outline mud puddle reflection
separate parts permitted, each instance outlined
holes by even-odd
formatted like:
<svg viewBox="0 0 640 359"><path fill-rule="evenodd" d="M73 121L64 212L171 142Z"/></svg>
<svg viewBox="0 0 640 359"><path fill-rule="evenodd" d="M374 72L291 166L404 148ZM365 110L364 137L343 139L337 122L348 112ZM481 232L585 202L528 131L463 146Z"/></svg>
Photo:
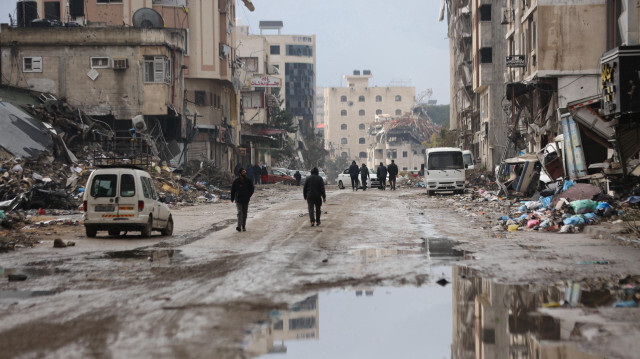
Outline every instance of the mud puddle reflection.
<svg viewBox="0 0 640 359"><path fill-rule="evenodd" d="M243 348L246 353L261 358L439 358L502 357L537 358L556 351L570 352L572 358L605 358L601 356L581 352L575 340L584 324L577 321L566 322L540 312L538 308L563 307L587 307L610 306L625 300L625 292L586 288L577 283L567 282L554 285L510 285L495 283L489 278L481 278L474 270L460 266L433 267L433 273L442 273L451 283L436 284L441 275L433 277L429 283L421 287L371 287L339 289L318 293L290 306L289 310L274 310L268 313L268 319L247 329Z"/></svg>

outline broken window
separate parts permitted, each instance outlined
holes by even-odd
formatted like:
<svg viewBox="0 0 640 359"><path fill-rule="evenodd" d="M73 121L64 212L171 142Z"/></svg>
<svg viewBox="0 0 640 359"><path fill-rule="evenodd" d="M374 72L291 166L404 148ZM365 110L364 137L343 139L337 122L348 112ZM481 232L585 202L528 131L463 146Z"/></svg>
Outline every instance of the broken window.
<svg viewBox="0 0 640 359"><path fill-rule="evenodd" d="M149 83L165 83L169 84L171 81L171 60L164 56L144 56L144 82Z"/></svg>
<svg viewBox="0 0 640 359"><path fill-rule="evenodd" d="M484 4L479 7L480 17L480 21L491 21L491 4Z"/></svg>
<svg viewBox="0 0 640 359"><path fill-rule="evenodd" d="M205 100L206 92L204 91L195 91L195 104L200 106L204 106L205 104Z"/></svg>
<svg viewBox="0 0 640 359"><path fill-rule="evenodd" d="M109 57L92 57L90 58L91 64L91 68L109 68Z"/></svg>
<svg viewBox="0 0 640 359"><path fill-rule="evenodd" d="M23 72L42 72L42 57L24 57L23 60Z"/></svg>
<svg viewBox="0 0 640 359"><path fill-rule="evenodd" d="M482 48L479 50L480 54L480 62L483 63L492 63L492 48L490 47L484 47L486 48Z"/></svg>
<svg viewBox="0 0 640 359"><path fill-rule="evenodd" d="M242 57L241 60L243 62L246 67L246 71L249 72L257 72L258 70L258 57Z"/></svg>
<svg viewBox="0 0 640 359"><path fill-rule="evenodd" d="M242 104L244 108L264 108L264 100L263 92L242 92ZM215 96L217 104L213 105L216 107L220 106L219 99L218 95Z"/></svg>

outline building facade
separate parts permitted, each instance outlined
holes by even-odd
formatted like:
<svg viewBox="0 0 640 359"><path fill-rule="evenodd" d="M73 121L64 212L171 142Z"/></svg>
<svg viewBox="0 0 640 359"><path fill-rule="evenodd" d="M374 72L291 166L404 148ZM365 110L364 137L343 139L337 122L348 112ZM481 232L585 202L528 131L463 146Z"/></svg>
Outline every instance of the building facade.
<svg viewBox="0 0 640 359"><path fill-rule="evenodd" d="M361 163L365 162L371 164L375 163L376 158L370 158L369 151L376 146L375 136L369 137L370 128L375 122L376 116L384 114L395 116L401 116L411 111L414 105L415 87L404 86L390 87L369 87L369 79L373 76L369 70L355 70L352 75L343 76L347 81L347 87L329 87L324 89L325 105L324 109L325 123L325 145L332 158L341 157ZM386 153L380 153L381 158L386 157Z"/></svg>

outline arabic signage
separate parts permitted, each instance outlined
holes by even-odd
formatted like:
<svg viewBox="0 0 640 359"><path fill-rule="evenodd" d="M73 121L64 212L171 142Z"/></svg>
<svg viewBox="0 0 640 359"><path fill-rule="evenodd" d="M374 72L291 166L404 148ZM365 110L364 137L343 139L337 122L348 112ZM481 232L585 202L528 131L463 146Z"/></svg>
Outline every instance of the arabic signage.
<svg viewBox="0 0 640 359"><path fill-rule="evenodd" d="M525 59L525 55L511 55L506 57L506 66L509 67L526 67Z"/></svg>
<svg viewBox="0 0 640 359"><path fill-rule="evenodd" d="M276 77L270 76L260 76L258 77L254 77L250 79L250 86L253 87L281 87L281 79Z"/></svg>
<svg viewBox="0 0 640 359"><path fill-rule="evenodd" d="M640 88L640 46L621 46L603 54L601 58L601 88L604 102L603 104L605 116L614 115L624 113L636 113L640 112L640 97L638 89Z"/></svg>

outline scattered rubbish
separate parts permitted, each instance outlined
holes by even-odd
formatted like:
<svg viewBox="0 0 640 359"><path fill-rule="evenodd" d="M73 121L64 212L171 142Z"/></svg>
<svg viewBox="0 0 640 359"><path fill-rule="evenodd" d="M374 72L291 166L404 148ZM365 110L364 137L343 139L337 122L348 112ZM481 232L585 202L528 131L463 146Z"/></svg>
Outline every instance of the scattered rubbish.
<svg viewBox="0 0 640 359"><path fill-rule="evenodd" d="M585 261L577 262L577 264L585 265L586 264L609 264L612 262L605 260L593 260L591 261Z"/></svg>
<svg viewBox="0 0 640 359"><path fill-rule="evenodd" d="M53 247L56 248L66 248L67 246L67 244L61 239L58 238L54 239Z"/></svg>
<svg viewBox="0 0 640 359"><path fill-rule="evenodd" d="M614 302L614 307L635 307L633 308L638 307L638 303L636 301L632 300L627 300L629 301L619 301L615 303Z"/></svg>
<svg viewBox="0 0 640 359"><path fill-rule="evenodd" d="M445 286L449 283L450 283L449 281L443 278L442 278L435 282L438 284L439 284L439 285L444 287Z"/></svg>

